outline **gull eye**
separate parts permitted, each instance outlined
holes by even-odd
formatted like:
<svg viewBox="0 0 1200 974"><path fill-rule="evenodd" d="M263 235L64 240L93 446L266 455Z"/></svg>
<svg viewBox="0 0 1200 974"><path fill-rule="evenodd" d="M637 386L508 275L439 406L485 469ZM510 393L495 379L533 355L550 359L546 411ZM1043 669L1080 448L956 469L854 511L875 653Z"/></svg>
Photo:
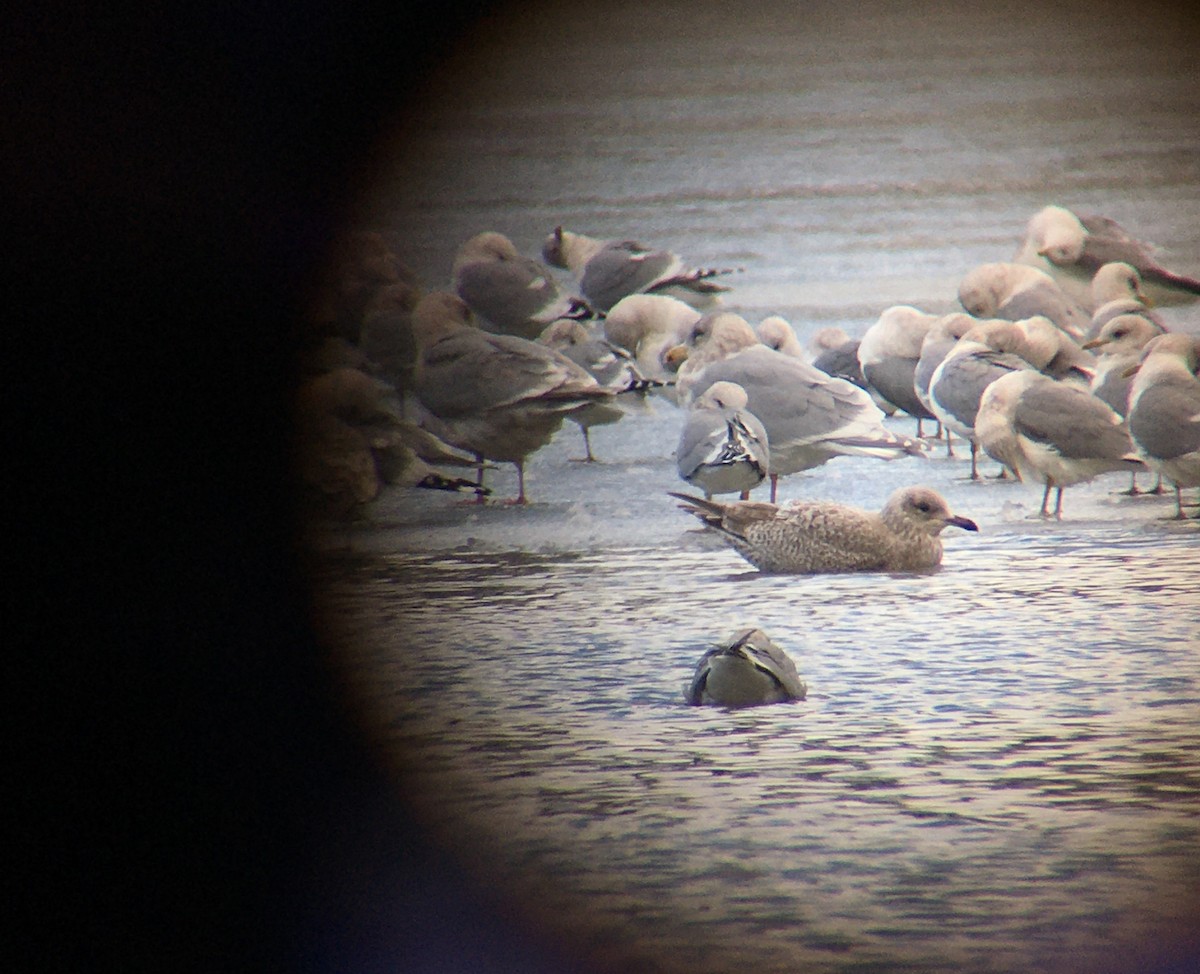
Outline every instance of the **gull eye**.
<svg viewBox="0 0 1200 974"><path fill-rule="evenodd" d="M915 506L917 511L928 514L931 510L931 505L926 501L919 501Z"/></svg>

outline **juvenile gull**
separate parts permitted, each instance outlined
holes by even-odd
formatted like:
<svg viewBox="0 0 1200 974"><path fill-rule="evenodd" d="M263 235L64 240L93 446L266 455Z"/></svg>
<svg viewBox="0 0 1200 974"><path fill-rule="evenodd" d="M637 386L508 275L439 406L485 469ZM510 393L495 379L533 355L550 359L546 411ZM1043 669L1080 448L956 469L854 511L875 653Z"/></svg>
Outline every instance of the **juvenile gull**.
<svg viewBox="0 0 1200 974"><path fill-rule="evenodd" d="M591 312L585 303L568 295L560 288L548 268L536 261L522 256L508 237L496 232L484 232L473 237L460 247L453 265L454 288L459 297L494 331L533 340L550 322L563 317L589 317Z"/></svg>
<svg viewBox="0 0 1200 974"><path fill-rule="evenodd" d="M690 405L676 450L677 470L683 480L703 490L707 499L716 494L740 492L744 498L767 477L769 462L769 440L761 421L746 409L748 400L745 390L735 383L722 381L713 384Z"/></svg>
<svg viewBox="0 0 1200 974"><path fill-rule="evenodd" d="M698 663L693 680L686 692L687 702L692 705L713 705L733 708L803 700L808 690L790 657L761 630L756 628L739 630L706 652Z"/></svg>
<svg viewBox="0 0 1200 974"><path fill-rule="evenodd" d="M771 499L775 499L778 477L821 465L839 454L894 459L907 455L922 455L922 447L917 441L896 435L882 426L882 415L865 391L847 382L831 377L804 362L758 344L707 366L695 379L690 391L697 397L714 383L723 380L740 384L747 393L749 410L762 422L770 442Z"/></svg>
<svg viewBox="0 0 1200 974"><path fill-rule="evenodd" d="M794 501L781 507L770 503L746 501L723 503L670 492L684 503L680 507L720 534L724 541L763 573L814 574L866 571L910 572L931 570L941 563L943 551L939 536L946 526L953 525L969 531L979 530L972 520L952 514L943 498L928 487L910 486L894 491L879 514L825 501Z"/></svg>
<svg viewBox="0 0 1200 974"><path fill-rule="evenodd" d="M1082 337L1090 322L1089 312L1063 291L1052 277L1039 269L1020 263L993 262L979 265L966 274L960 282L958 292L960 303L969 314L982 318L997 318L1015 321L1038 315L1046 316L1059 328L1076 338Z"/></svg>
<svg viewBox="0 0 1200 974"><path fill-rule="evenodd" d="M939 320L940 316L928 314L908 305L898 305L885 309L875 323L868 328L860 342L857 355L864 379L888 402L918 420L917 436L923 435L922 423L926 419L936 419L935 415L917 396L914 379L925 337Z"/></svg>
<svg viewBox="0 0 1200 974"><path fill-rule="evenodd" d="M1200 366L1200 341L1188 335L1173 333L1153 338L1145 347L1130 391L1128 420L1131 434L1139 454L1148 465L1173 483L1176 491L1176 518L1184 518L1181 488L1200 486L1200 381L1196 374Z"/></svg>
<svg viewBox="0 0 1200 974"><path fill-rule="evenodd" d="M994 459L1016 470L1022 479L1038 480L1045 486L1039 515L1049 518L1048 503L1051 488L1057 490L1054 518L1061 518L1063 489L1092 479L1102 473L1143 468L1120 416L1088 391L1029 369L1003 375L986 388L980 402L975 429L982 448Z"/></svg>
<svg viewBox="0 0 1200 974"><path fill-rule="evenodd" d="M719 295L731 289L710 279L733 271L729 270L688 268L682 258L667 250L648 248L634 241L602 240L565 230L560 225L544 240L542 251L543 259L553 266L570 270L579 282L581 292L593 308L606 312L624 297L639 293L671 295L700 310L707 310L719 303Z"/></svg>
<svg viewBox="0 0 1200 974"><path fill-rule="evenodd" d="M518 505L527 503L524 485L524 459L548 443L567 415L589 404L610 399L614 392L601 386L584 369L549 347L514 336L485 333L470 324L470 311L459 298L444 292L435 292L422 299L413 314L414 334L419 351L414 393L429 414L433 430L445 440L476 455L482 468L483 459L514 463L518 476Z"/></svg>
<svg viewBox="0 0 1200 974"><path fill-rule="evenodd" d="M1159 303L1171 304L1192 301L1200 294L1200 280L1171 271L1158 262L1152 246L1133 237L1116 221L1100 215L1078 215L1063 206L1050 205L1030 217L1025 234L1013 261L1036 267L1052 275L1065 292L1080 304L1090 308L1092 277L1104 263L1119 261L1134 266Z"/></svg>

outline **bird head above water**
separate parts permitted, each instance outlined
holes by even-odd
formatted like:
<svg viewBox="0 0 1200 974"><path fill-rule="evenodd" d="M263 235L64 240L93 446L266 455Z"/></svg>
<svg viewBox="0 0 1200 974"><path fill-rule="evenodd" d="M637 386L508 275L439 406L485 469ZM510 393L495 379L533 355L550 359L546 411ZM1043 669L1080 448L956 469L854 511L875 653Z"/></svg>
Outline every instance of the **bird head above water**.
<svg viewBox="0 0 1200 974"><path fill-rule="evenodd" d="M953 514L944 498L928 487L911 486L896 490L888 499L881 512L881 517L888 526L899 532L916 532L936 537L948 526L955 526L968 531L978 531L978 525L968 518Z"/></svg>

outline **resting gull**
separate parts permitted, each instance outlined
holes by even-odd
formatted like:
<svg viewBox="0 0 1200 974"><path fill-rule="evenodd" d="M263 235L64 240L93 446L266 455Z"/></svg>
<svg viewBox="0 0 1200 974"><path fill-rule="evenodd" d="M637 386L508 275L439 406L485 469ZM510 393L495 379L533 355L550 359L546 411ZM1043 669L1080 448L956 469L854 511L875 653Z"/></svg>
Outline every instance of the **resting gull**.
<svg viewBox="0 0 1200 974"><path fill-rule="evenodd" d="M712 705L732 708L802 700L806 695L807 689L790 657L759 628L738 631L706 652L698 663L693 680L685 694L688 703L694 705Z"/></svg>
<svg viewBox="0 0 1200 974"><path fill-rule="evenodd" d="M895 305L884 310L876 322L867 329L860 342L857 355L864 379L885 400L917 420L917 436L923 436L923 420L937 417L917 396L914 379L925 337L941 317L929 314L909 305Z"/></svg>
<svg viewBox="0 0 1200 974"><path fill-rule="evenodd" d="M528 456L548 443L567 415L589 404L611 399L614 392L601 386L588 372L551 348L515 336L486 333L470 324L470 311L462 300L446 292L435 292L422 299L413 313L413 327L419 353L414 389L415 395L431 416L429 422L443 439L483 459L514 463L518 476L518 495L514 503L525 504L524 463Z"/></svg>
<svg viewBox="0 0 1200 974"><path fill-rule="evenodd" d="M675 297L700 310L707 310L719 303L721 293L731 289L710 279L732 270L688 268L682 258L669 251L652 249L633 241L602 240L565 230L560 225L545 239L542 250L543 259L553 266L569 270L579 282L580 291L593 308L606 312L624 297L639 293L654 293Z"/></svg>
<svg viewBox="0 0 1200 974"><path fill-rule="evenodd" d="M1030 217L1024 238L1013 261L1036 267L1050 274L1068 295L1087 308L1091 299L1091 281L1096 271L1105 263L1119 261L1134 266L1158 303L1175 304L1193 301L1200 293L1200 280L1169 270L1158 262L1150 245L1133 237L1116 221L1100 215L1078 215L1063 206L1050 205Z"/></svg>
<svg viewBox="0 0 1200 974"><path fill-rule="evenodd" d="M707 366L727 358L744 349L761 345L758 335L745 319L735 313L721 311L705 314L693 327L690 337L690 344L680 344L669 350L665 357L666 366L676 370L676 395L679 403L684 406L692 399L691 387Z"/></svg>
<svg viewBox="0 0 1200 974"><path fill-rule="evenodd" d="M963 277L958 288L959 302L968 313L979 318L997 318L1015 321L1038 315L1046 316L1059 328L1076 338L1082 337L1090 322L1089 313L1063 291L1050 275L1036 268L1020 263L993 262L976 266Z"/></svg>
<svg viewBox="0 0 1200 974"><path fill-rule="evenodd" d="M572 319L560 319L553 323L539 336L538 341L557 351L583 368L604 387L612 390L615 395L612 401L595 402L569 414L568 418L582 430L585 448L584 462L596 462L590 441L590 427L613 424L623 418L630 398L642 401L647 391L657 384L643 378L629 354L594 334L580 322Z"/></svg>
<svg viewBox="0 0 1200 974"><path fill-rule="evenodd" d="M1139 454L1147 464L1175 484L1177 505L1176 517L1183 518L1182 488L1200 486L1200 380L1196 377L1200 364L1200 340L1188 335L1173 333L1154 338L1145 346L1130 390L1128 419L1130 432Z"/></svg>
<svg viewBox="0 0 1200 974"><path fill-rule="evenodd" d="M757 344L705 367L690 386L692 395L699 396L716 381L730 381L742 386L749 397L748 407L766 429L770 445L771 500L775 500L778 476L816 467L839 455L868 456L891 460L907 455L924 455L920 442L896 435L882 425L883 416L864 390L843 380L833 378L805 362Z"/></svg>
<svg viewBox="0 0 1200 974"><path fill-rule="evenodd" d="M760 342L770 348L792 357L809 360L804 348L801 344L791 324L784 317L777 315L772 315L763 319L755 329L757 335Z"/></svg>
<svg viewBox="0 0 1200 974"><path fill-rule="evenodd" d="M1122 314L1112 318L1101 328L1097 336L1083 344L1082 348L1094 351L1097 356L1096 373L1091 385L1094 394L1122 416L1127 415L1131 376L1127 374L1139 361L1142 350L1149 341L1166 332L1149 318L1139 314Z"/></svg>
<svg viewBox="0 0 1200 974"><path fill-rule="evenodd" d="M1092 281L1092 292L1096 306L1084 339L1091 340L1097 337L1107 322L1120 315L1132 314L1144 317L1161 331L1167 330L1163 319L1151 309L1152 302L1143 289L1140 276L1135 268L1125 262L1111 262L1098 269Z"/></svg>
<svg viewBox="0 0 1200 974"><path fill-rule="evenodd" d="M494 331L533 340L550 323L562 317L583 318L591 317L591 311L585 303L565 293L555 280L550 270L535 260L522 256L508 237L496 232L486 232L474 236L460 247L453 265L454 291Z"/></svg>
<svg viewBox="0 0 1200 974"><path fill-rule="evenodd" d="M638 294L622 299L608 313L604 321L604 333L606 340L627 351L633 356L640 373L647 379L674 382L673 375L665 368L663 359L666 352L687 339L693 327L703 315L683 302L665 295L646 295Z"/></svg>
<svg viewBox="0 0 1200 974"><path fill-rule="evenodd" d="M670 492L684 503L679 506L719 533L725 542L763 573L814 574L866 571L911 572L932 570L941 563L943 551L939 535L950 524L972 532L979 529L972 520L952 514L943 498L928 487L912 486L893 491L879 514L825 501L793 501L785 506L753 501L718 502Z"/></svg>
<svg viewBox="0 0 1200 974"><path fill-rule="evenodd" d="M1121 417L1090 392L1030 369L1005 374L989 385L981 397L976 422L976 434L983 449L996 460L1015 470L1021 478L1039 481L1045 486L1039 515L1049 518L1048 503L1051 488L1057 490L1053 517L1061 519L1063 488L1090 480L1104 472L1143 469Z"/></svg>
<svg viewBox="0 0 1200 974"><path fill-rule="evenodd" d="M713 384L690 405L676 451L677 471L683 480L703 490L707 499L716 494L740 492L743 498L766 478L769 466L769 440L761 421L747 410L748 399L745 390L735 383L723 381Z"/></svg>

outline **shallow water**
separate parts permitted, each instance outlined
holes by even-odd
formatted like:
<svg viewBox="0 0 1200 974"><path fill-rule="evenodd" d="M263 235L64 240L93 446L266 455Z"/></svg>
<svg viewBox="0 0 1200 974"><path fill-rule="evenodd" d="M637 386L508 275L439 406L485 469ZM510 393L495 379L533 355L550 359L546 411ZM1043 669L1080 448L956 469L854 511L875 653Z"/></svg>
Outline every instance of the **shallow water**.
<svg viewBox="0 0 1200 974"><path fill-rule="evenodd" d="M313 531L329 631L338 635L345 675L429 824L491 888L502 890L585 956L618 969L678 971L993 971L1146 969L1189 937L1200 896L1200 566L1196 525L1168 522L1172 498L1119 496L1128 479L1114 475L1067 491L1062 522L1034 518L1042 492L1032 485L966 480L966 459L840 460L782 483L782 498L810 495L876 508L896 485L928 482L981 526L978 536L948 530L944 568L924 576L765 577L698 531L665 492L682 488L671 459L682 416L671 402L655 398L616 425L592 430L600 464L580 464L581 435L570 423L529 464L529 508L460 506L450 494L389 491L353 525ZM1009 257L1029 215L1048 201L1105 212L1159 245L1177 268L1200 272L1200 121L1190 69L1196 35L1175 14L1146 7L1131 30L1128 7L1059 4L1015 18L956 4L913 18L913 7L760 5L752 11L694 4L564 6L492 22L432 86L429 124L397 159L395 182L378 192L380 219L408 244L404 257L435 287L446 280L456 244L481 229L501 229L532 255L553 225L668 245L703 264L742 266L726 304L753 320L780 311L804 334L829 323L859 334L892 302L950 309L957 277L975 263ZM681 692L707 643L753 623L791 653L810 689L806 701L738 712L686 707ZM516 492L511 467L488 474L497 498ZM1197 327L1195 307L1165 309L1176 326Z"/></svg>

